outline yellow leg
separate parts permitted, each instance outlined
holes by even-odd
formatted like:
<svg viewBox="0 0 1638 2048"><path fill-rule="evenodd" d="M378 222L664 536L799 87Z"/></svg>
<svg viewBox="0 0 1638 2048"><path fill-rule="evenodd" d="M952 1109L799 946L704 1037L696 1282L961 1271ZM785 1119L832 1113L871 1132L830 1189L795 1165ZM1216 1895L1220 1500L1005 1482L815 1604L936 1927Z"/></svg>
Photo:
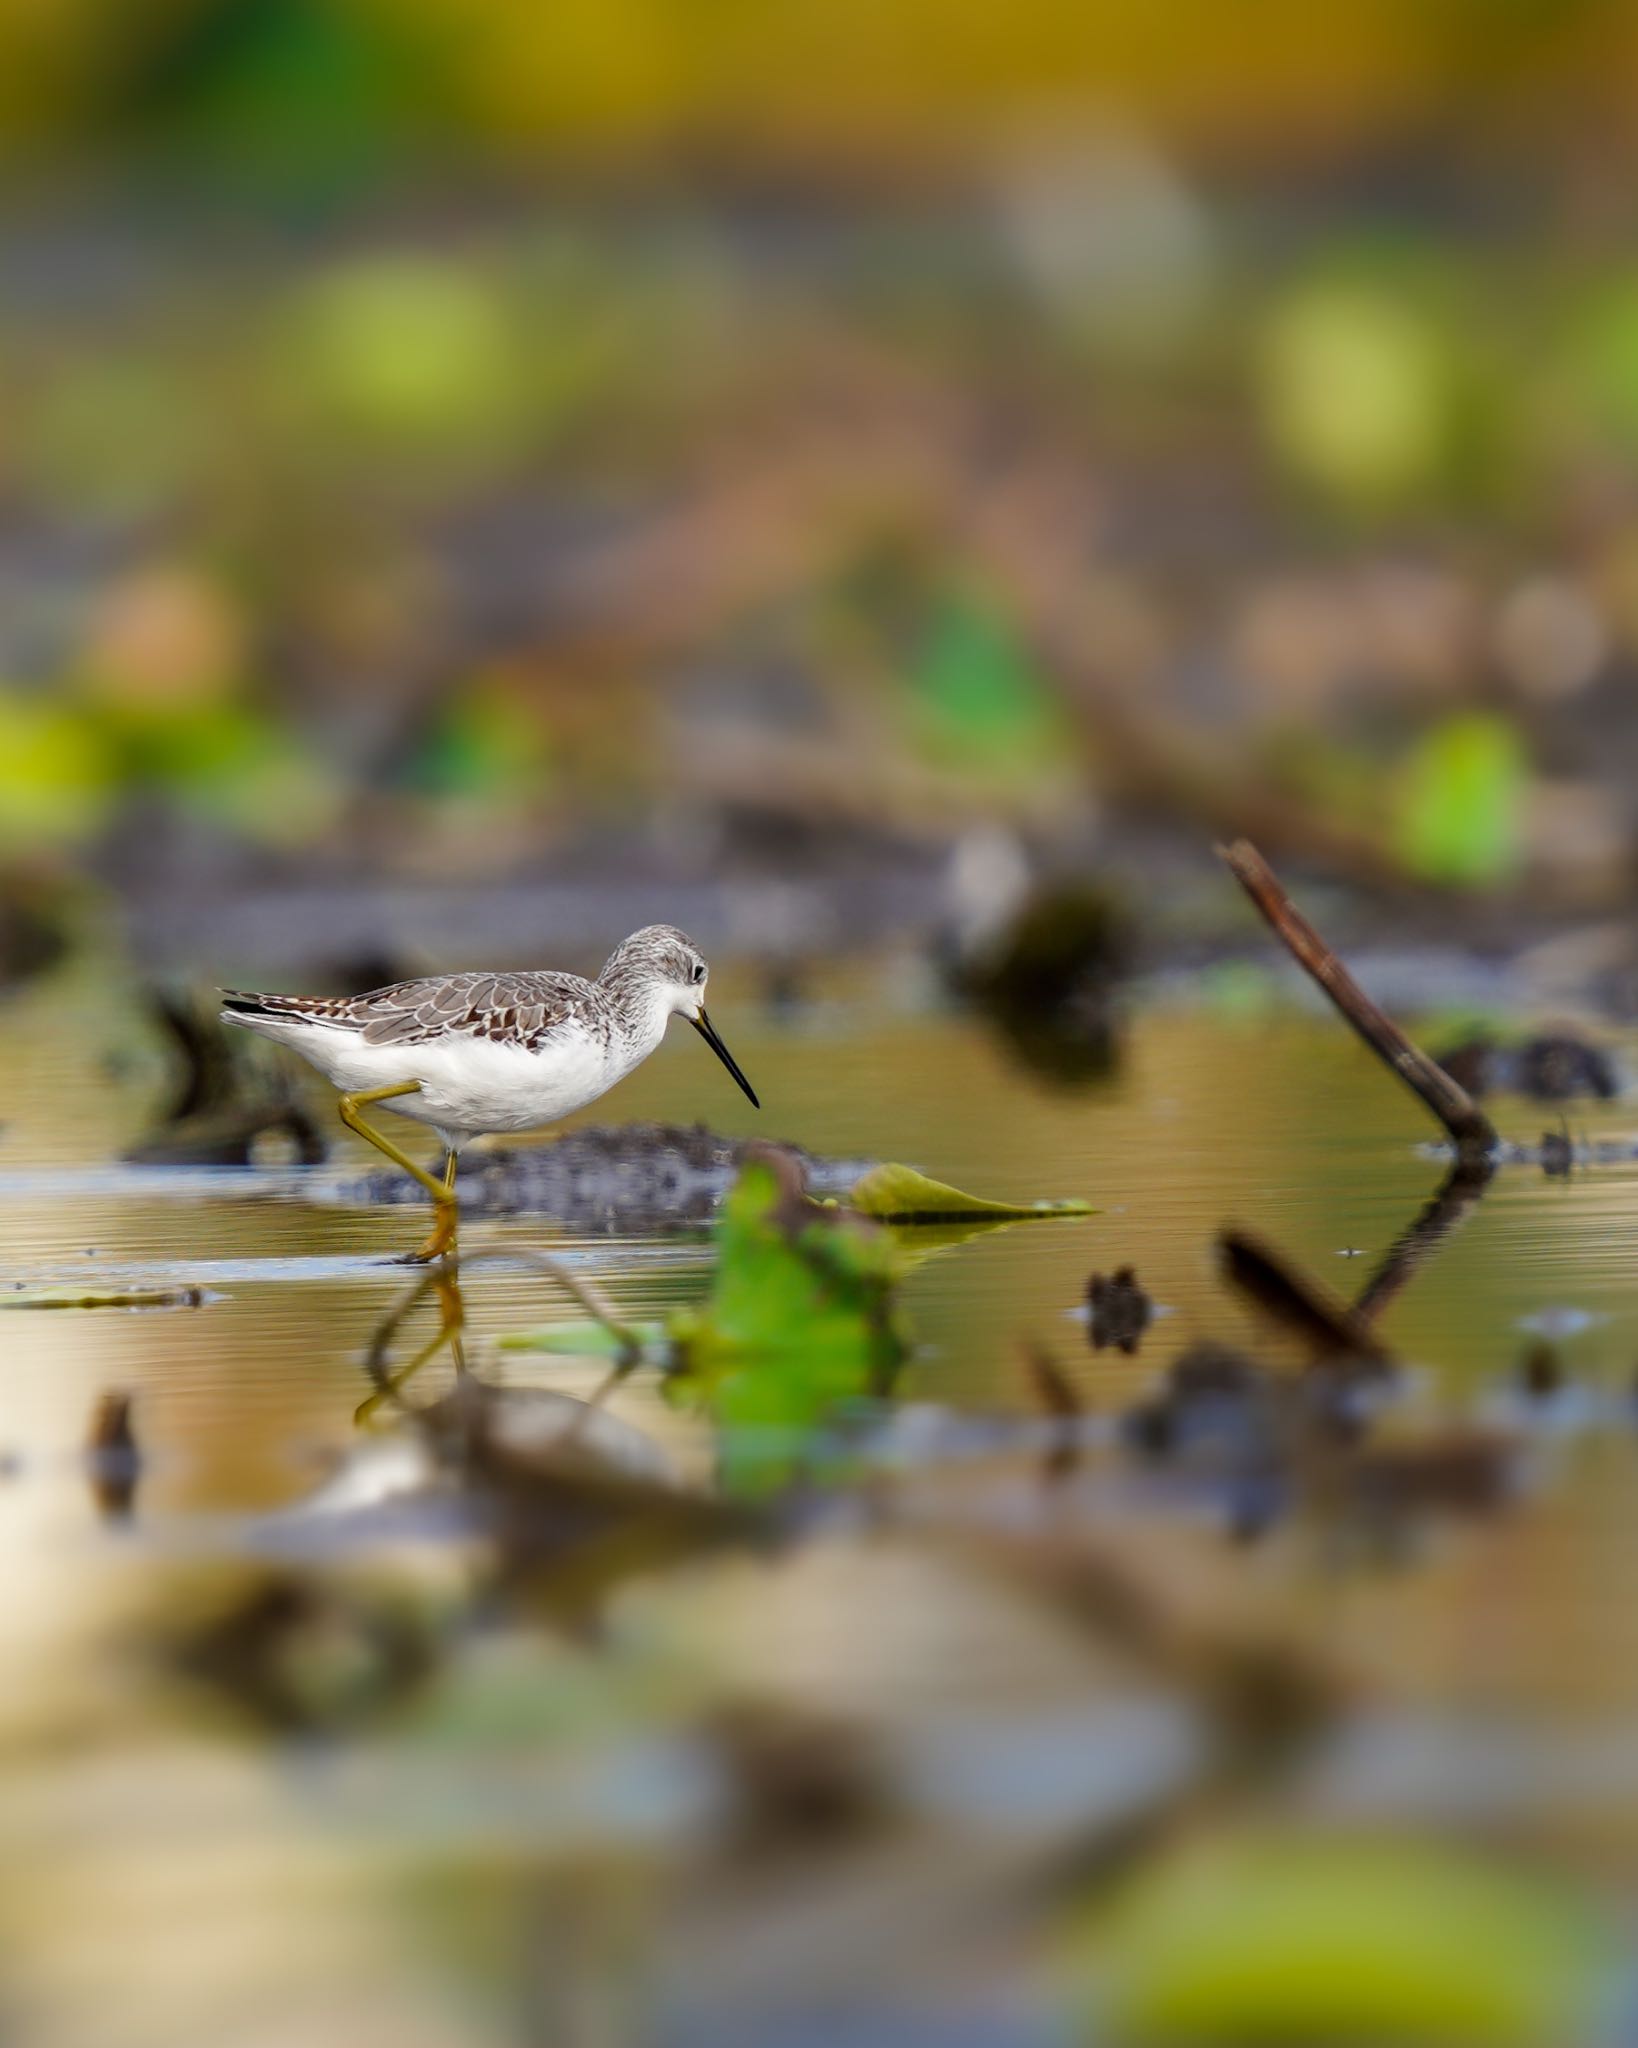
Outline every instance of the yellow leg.
<svg viewBox="0 0 1638 2048"><path fill-rule="evenodd" d="M428 1264L454 1252L458 1220L458 1207L453 1194L456 1173L457 1155L452 1149L446 1156L442 1187L447 1198L439 1202L435 1212L434 1229L416 1250L399 1256L396 1262L406 1264Z"/></svg>
<svg viewBox="0 0 1638 2048"><path fill-rule="evenodd" d="M448 1153L442 1180L435 1177L364 1120L361 1111L365 1106L419 1091L420 1083L412 1081L341 1096L338 1107L342 1122L410 1175L429 1193L437 1210L433 1234L415 1253L407 1255L405 1262L421 1263L444 1255L454 1244L457 1216L454 1182L456 1154Z"/></svg>

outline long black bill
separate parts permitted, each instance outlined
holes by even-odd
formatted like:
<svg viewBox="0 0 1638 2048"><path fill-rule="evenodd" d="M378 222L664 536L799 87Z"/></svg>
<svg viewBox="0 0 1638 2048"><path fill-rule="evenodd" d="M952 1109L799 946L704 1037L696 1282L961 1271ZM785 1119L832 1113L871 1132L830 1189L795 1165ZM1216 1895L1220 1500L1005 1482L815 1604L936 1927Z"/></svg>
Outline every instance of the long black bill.
<svg viewBox="0 0 1638 2048"><path fill-rule="evenodd" d="M697 1016L689 1020L711 1048L755 1107L761 1108L758 1098L703 1010Z"/></svg>

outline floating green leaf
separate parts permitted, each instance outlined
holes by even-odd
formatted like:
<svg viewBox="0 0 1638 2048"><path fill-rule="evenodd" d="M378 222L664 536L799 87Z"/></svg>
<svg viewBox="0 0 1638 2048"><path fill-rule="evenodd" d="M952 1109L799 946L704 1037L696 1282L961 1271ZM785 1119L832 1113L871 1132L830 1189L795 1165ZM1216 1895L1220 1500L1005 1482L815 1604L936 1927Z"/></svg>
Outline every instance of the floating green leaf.
<svg viewBox="0 0 1638 2048"><path fill-rule="evenodd" d="M1427 2048L1519 2048L1591 2038L1614 1960L1593 1917L1568 1895L1519 1873L1415 1841L1374 1837L1324 1841L1262 1839L1166 1865L1096 1925L1098 2036L1129 2043L1368 2042Z"/></svg>
<svg viewBox="0 0 1638 2048"><path fill-rule="evenodd" d="M1096 1212L1090 1204L1079 1199L1021 1204L984 1199L929 1177L908 1166L891 1161L874 1167L855 1184L848 1197L848 1207L858 1214L896 1225L933 1225L970 1222L1034 1220L1087 1216Z"/></svg>

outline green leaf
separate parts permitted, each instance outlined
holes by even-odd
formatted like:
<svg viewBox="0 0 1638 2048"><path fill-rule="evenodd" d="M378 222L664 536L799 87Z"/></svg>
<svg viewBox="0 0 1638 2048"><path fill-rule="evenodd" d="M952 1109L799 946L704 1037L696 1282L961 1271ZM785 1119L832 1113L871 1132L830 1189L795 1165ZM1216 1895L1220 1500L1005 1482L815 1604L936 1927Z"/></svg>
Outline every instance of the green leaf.
<svg viewBox="0 0 1638 2048"><path fill-rule="evenodd" d="M679 1363L672 1389L702 1405L722 1431L721 1462L725 1486L740 1492L761 1492L786 1480L801 1461L802 1440L844 1404L882 1392L909 1349L892 1297L899 1266L892 1239L860 1218L808 1202L793 1163L773 1157L752 1157L727 1196L717 1226L717 1263L710 1295L702 1308L675 1314L669 1328Z"/></svg>
<svg viewBox="0 0 1638 2048"><path fill-rule="evenodd" d="M1442 720L1421 738L1404 767L1396 819L1396 852L1410 871L1438 882L1480 884L1499 882L1518 864L1522 815L1530 773L1523 745L1511 722L1493 715L1473 713Z"/></svg>
<svg viewBox="0 0 1638 2048"><path fill-rule="evenodd" d="M929 1177L908 1166L890 1161L872 1168L849 1192L848 1207L858 1214L896 1225L931 1225L969 1222L1034 1220L1081 1217L1097 1213L1090 1203L1077 1199L1019 1204L980 1198Z"/></svg>
<svg viewBox="0 0 1638 2048"><path fill-rule="evenodd" d="M711 1294L692 1335L693 1356L713 1361L795 1359L812 1373L834 1367L840 1378L896 1364L907 1348L893 1324L889 1301L897 1270L892 1240L843 1214L819 1208L784 1183L769 1161L754 1159L745 1166L725 1202L717 1229L718 1260Z"/></svg>
<svg viewBox="0 0 1638 2048"><path fill-rule="evenodd" d="M1402 2048L1521 2048L1593 2038L1595 2017L1612 1989L1613 1947L1604 1946L1600 1926L1572 1896L1521 1872L1410 1839L1374 1836L1323 1840L1261 1838L1169 1861L1087 1929L1097 1961L1092 1987L1098 2036L1133 2044L1287 2042L1392 2042Z"/></svg>

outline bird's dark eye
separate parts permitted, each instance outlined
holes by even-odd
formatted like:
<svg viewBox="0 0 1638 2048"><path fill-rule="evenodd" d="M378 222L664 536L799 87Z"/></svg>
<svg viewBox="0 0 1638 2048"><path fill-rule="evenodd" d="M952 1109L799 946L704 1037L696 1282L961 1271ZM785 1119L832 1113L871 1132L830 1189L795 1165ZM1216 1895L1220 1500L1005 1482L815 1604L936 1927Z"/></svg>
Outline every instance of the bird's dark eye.
<svg viewBox="0 0 1638 2048"><path fill-rule="evenodd" d="M703 983L706 977L706 967L704 961L696 961L693 965L691 972L691 978L694 984Z"/></svg>

